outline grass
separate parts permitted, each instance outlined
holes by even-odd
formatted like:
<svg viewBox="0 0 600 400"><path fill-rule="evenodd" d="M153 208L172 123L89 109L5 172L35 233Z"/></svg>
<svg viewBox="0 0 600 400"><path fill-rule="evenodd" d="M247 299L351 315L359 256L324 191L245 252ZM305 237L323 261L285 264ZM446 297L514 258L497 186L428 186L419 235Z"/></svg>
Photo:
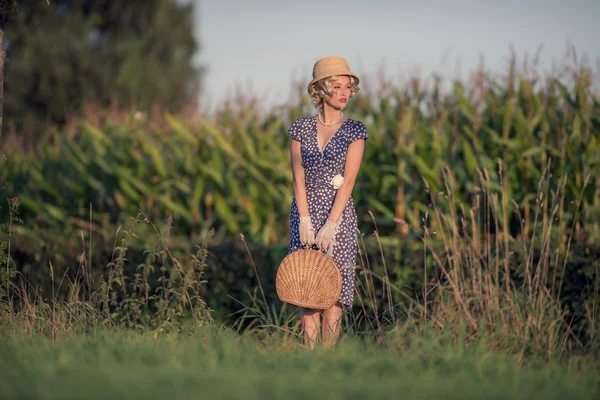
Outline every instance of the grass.
<svg viewBox="0 0 600 400"><path fill-rule="evenodd" d="M0 338L0 389L5 399L121 399L186 398L302 399L315 398L342 399L385 398L432 399L592 399L600 396L596 371L576 365L551 363L521 365L513 356L487 350L483 342L467 348L438 335L399 335L389 334L385 344L378 345L346 335L333 352L320 349L310 353L281 334L264 343L249 335L239 335L229 330L211 327L179 333L160 334L155 332L137 333L126 330L99 330L91 334L67 336L56 341L38 336Z"/></svg>

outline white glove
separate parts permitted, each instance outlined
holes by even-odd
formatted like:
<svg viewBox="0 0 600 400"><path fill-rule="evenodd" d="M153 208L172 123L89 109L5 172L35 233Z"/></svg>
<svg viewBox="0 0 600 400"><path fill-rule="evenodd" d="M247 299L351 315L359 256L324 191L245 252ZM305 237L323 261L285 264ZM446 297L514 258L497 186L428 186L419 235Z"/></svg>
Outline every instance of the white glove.
<svg viewBox="0 0 600 400"><path fill-rule="evenodd" d="M310 216L300 216L299 234L301 243L306 245L310 245L314 244L315 240L315 231L312 224Z"/></svg>
<svg viewBox="0 0 600 400"><path fill-rule="evenodd" d="M335 243L335 236L338 230L338 224L332 222L328 219L318 232L315 241L317 246L321 249L328 249L330 245Z"/></svg>

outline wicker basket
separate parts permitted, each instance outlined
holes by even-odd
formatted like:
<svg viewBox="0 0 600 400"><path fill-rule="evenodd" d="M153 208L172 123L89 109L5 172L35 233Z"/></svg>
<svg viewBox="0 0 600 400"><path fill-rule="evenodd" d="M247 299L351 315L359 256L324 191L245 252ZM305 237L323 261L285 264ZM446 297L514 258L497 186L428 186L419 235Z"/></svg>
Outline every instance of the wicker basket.
<svg viewBox="0 0 600 400"><path fill-rule="evenodd" d="M334 305L339 298L342 287L342 278L340 272L331 257L318 250L306 249L300 249L289 254L283 259L277 271L276 280L276 290L280 300L300 307L325 310Z"/></svg>

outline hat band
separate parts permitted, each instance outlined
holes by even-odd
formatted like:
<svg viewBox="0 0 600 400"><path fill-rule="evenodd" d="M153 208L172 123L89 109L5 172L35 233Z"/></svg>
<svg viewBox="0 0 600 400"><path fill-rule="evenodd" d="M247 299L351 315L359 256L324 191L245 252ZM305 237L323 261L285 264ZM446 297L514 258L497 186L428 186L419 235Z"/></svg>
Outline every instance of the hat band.
<svg viewBox="0 0 600 400"><path fill-rule="evenodd" d="M313 79L308 86L310 86L319 81L333 76L350 76L354 78L358 81L359 79L357 75L352 72L348 70L342 70L335 68L320 71L316 74L315 74Z"/></svg>

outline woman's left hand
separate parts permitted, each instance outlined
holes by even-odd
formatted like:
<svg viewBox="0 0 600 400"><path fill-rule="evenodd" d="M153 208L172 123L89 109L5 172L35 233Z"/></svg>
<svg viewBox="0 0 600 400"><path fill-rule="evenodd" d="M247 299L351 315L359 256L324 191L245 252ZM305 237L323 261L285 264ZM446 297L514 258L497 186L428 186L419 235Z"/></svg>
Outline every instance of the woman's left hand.
<svg viewBox="0 0 600 400"><path fill-rule="evenodd" d="M328 219L318 232L315 240L315 244L321 249L327 249L334 241L335 236L337 232L337 228L338 228L337 224L332 222Z"/></svg>

